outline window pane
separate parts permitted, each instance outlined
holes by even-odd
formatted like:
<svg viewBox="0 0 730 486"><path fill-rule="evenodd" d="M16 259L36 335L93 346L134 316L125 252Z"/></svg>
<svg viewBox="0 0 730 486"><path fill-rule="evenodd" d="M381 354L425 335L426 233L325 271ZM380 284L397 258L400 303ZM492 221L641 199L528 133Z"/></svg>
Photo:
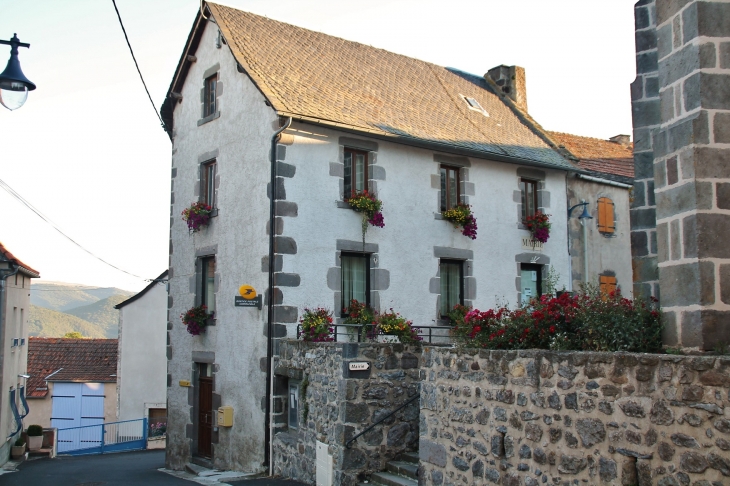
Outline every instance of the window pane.
<svg viewBox="0 0 730 486"><path fill-rule="evenodd" d="M440 284L441 304L440 313L442 317L446 317L456 304L461 304L461 298L462 262L452 262L442 261L440 264Z"/></svg>
<svg viewBox="0 0 730 486"><path fill-rule="evenodd" d="M449 181L449 199L448 203L450 208L454 208L457 204L458 188L457 189L458 182L457 171L453 169L448 169Z"/></svg>
<svg viewBox="0 0 730 486"><path fill-rule="evenodd" d="M344 153L344 188L343 199L349 199L352 195L352 152L346 151Z"/></svg>
<svg viewBox="0 0 730 486"><path fill-rule="evenodd" d="M369 303L367 296L367 268L368 256L352 255L342 255L341 260L342 284L342 309L348 308L352 299L362 303Z"/></svg>
<svg viewBox="0 0 730 486"><path fill-rule="evenodd" d="M299 386L294 384L289 384L289 395L288 412L289 410L288 423L289 427L294 429L298 428L298 424L299 396Z"/></svg>
<svg viewBox="0 0 730 486"><path fill-rule="evenodd" d="M440 177L441 199L441 212L448 210L447 197L447 169L442 167L440 170Z"/></svg>
<svg viewBox="0 0 730 486"><path fill-rule="evenodd" d="M355 160L354 173L355 171L355 190L359 192L365 190L365 158L363 154L354 154Z"/></svg>
<svg viewBox="0 0 730 486"><path fill-rule="evenodd" d="M526 199L527 205L526 207L528 216L533 216L535 213L535 206L534 202L535 198L535 184L532 182L526 182Z"/></svg>
<svg viewBox="0 0 730 486"><path fill-rule="evenodd" d="M215 258L205 259L203 262L203 304L207 306L209 313L215 312L216 308L215 297Z"/></svg>

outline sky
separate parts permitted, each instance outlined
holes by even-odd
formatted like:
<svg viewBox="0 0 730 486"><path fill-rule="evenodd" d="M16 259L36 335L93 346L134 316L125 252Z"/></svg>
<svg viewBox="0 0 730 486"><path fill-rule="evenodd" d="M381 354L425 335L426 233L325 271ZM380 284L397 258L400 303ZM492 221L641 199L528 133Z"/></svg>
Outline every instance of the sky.
<svg viewBox="0 0 730 486"><path fill-rule="evenodd" d="M0 207L5 218L0 228L0 241L20 259L40 272L43 279L138 291L168 267L171 145L144 91L127 46L111 0L0 0L0 39L9 39L15 32L31 49L20 49L20 62L25 75L38 86L21 109L11 112L0 106L0 178L85 249L122 270L111 268L73 244L6 192L0 189ZM618 134L631 134L630 83L635 79L633 0L330 0L225 0L220 3L289 23L479 75L502 63L526 68L528 112L546 129L606 139ZM194 0L117 0L117 6L156 108L160 109L200 3ZM0 69L9 57L9 46L0 46Z"/></svg>

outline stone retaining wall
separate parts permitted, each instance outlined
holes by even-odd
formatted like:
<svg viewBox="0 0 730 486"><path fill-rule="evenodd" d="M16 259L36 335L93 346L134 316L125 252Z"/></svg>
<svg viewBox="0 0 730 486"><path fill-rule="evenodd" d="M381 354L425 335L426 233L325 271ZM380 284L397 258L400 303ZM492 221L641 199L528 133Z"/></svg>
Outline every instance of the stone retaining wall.
<svg viewBox="0 0 730 486"><path fill-rule="evenodd" d="M291 340L282 342L275 366L277 392L283 396L274 403L274 410L281 412L280 431L274 436L274 474L314 484L316 475L317 443L325 444L333 462L333 485L352 486L371 473L384 469L385 463L405 451L417 450L419 434L418 429L419 422L418 399L354 442L350 449L345 448L345 442L392 410L419 394L419 364L421 353L420 345L353 343L309 343ZM300 427L296 430L286 428L286 378L300 380L307 384L305 393L300 393ZM348 362L369 362L370 371L349 371Z"/></svg>
<svg viewBox="0 0 730 486"><path fill-rule="evenodd" d="M536 486L540 485L603 484L679 486L713 486L730 485L730 358L660 355L532 351L459 351L452 349L424 347L422 362L420 448L422 485L491 484Z"/></svg>

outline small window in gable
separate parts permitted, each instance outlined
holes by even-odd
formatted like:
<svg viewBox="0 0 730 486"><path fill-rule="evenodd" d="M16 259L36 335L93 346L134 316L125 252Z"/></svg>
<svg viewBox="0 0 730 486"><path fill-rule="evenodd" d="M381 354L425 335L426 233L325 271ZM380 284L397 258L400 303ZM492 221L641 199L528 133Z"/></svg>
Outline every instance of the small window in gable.
<svg viewBox="0 0 730 486"><path fill-rule="evenodd" d="M204 92L204 117L212 115L216 113L217 105L216 95L217 79L217 74L215 74L205 79Z"/></svg>
<svg viewBox="0 0 730 486"><path fill-rule="evenodd" d="M605 275L599 275L599 287L602 294L607 295L611 294L611 293L616 291L617 287L617 280L615 276Z"/></svg>
<svg viewBox="0 0 730 486"><path fill-rule="evenodd" d="M605 197L598 198L598 218L597 223L599 232L609 235L613 234L615 230L615 214L613 201L609 198Z"/></svg>
<svg viewBox="0 0 730 486"><path fill-rule="evenodd" d="M367 180L368 182L368 156L367 152L344 148L344 190L343 199L347 200L356 195L368 189Z"/></svg>

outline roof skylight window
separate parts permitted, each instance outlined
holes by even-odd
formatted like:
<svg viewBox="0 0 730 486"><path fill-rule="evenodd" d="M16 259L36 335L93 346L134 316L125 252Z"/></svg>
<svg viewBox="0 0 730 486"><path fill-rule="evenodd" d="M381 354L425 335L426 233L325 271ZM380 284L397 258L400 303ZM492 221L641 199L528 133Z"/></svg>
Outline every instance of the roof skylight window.
<svg viewBox="0 0 730 486"><path fill-rule="evenodd" d="M488 117L489 115L486 111L479 103L476 99L471 97L467 97L462 95L462 96L466 102L469 109L480 112L484 115Z"/></svg>

